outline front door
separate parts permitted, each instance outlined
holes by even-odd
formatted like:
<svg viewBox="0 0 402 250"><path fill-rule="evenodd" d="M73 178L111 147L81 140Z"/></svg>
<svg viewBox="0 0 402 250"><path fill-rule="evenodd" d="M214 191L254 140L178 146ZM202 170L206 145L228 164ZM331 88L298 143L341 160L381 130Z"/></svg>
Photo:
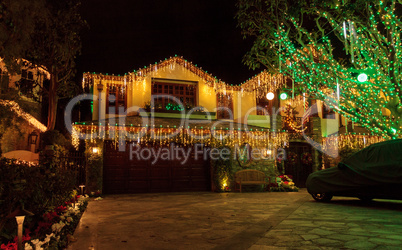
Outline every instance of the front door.
<svg viewBox="0 0 402 250"><path fill-rule="evenodd" d="M291 175L296 186L299 187L305 187L305 183L309 174L312 173L313 160L312 153L312 147L308 143L298 142L290 142L289 147L286 151L285 170L285 175Z"/></svg>

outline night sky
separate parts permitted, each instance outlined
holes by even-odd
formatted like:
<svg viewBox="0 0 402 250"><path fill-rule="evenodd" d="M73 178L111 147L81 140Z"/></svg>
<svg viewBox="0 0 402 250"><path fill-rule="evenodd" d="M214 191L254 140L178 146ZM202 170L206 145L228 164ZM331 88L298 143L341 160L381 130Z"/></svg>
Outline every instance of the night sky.
<svg viewBox="0 0 402 250"><path fill-rule="evenodd" d="M136 70L177 54L192 62L213 75L229 84L239 84L262 70L252 71L242 63L243 56L251 47L252 43L251 39L244 40L234 18L236 11L235 0L139 0L133 1L125 0L84 0L82 4L82 15L89 25L82 38L83 45L82 53L78 61L78 75L82 76L82 72L91 72L115 74L122 74Z"/></svg>

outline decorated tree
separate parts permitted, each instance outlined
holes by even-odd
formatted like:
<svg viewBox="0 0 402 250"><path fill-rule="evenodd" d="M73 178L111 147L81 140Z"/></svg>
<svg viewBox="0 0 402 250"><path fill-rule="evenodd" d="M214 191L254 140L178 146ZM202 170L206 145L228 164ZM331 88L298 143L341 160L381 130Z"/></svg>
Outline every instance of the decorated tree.
<svg viewBox="0 0 402 250"><path fill-rule="evenodd" d="M75 71L75 57L80 51L81 47L80 32L85 25L79 13L79 0L62 0L58 1L46 0L38 0L36 4L32 4L33 1L4 1L0 6L0 25L7 32L0 35L0 44L3 48L0 47L0 56L4 58L8 69L14 69L15 65L16 59L24 58L34 65L39 65L45 67L50 74L50 83L42 89L44 95L48 100L48 119L47 126L48 130L54 129L55 125L57 110L57 105L59 96L71 95L76 89L77 84L71 81Z"/></svg>
<svg viewBox="0 0 402 250"><path fill-rule="evenodd" d="M246 64L253 68L263 66L272 71L283 73L294 82L296 94L306 93L313 98L323 101L338 113L366 128L373 133L382 135L389 138L398 138L402 133L402 99L400 70L402 65L401 34L402 24L400 16L402 9L402 1L333 0L329 1L307 0L298 1L278 0L239 0L237 17L244 36L255 36L254 45L245 57Z"/></svg>

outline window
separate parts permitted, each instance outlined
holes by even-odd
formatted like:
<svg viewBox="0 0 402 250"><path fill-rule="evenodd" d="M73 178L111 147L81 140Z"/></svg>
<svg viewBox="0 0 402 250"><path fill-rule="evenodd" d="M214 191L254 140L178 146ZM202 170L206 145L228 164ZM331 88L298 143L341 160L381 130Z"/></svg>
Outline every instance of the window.
<svg viewBox="0 0 402 250"><path fill-rule="evenodd" d="M29 71L25 69L22 69L21 74L21 78L19 81L18 85L21 92L26 96L32 98L34 94L35 96L34 89L37 84L34 80L34 76L32 71Z"/></svg>
<svg viewBox="0 0 402 250"><path fill-rule="evenodd" d="M153 79L152 88L152 95L169 95L178 98L183 104L185 108L189 109L197 105L196 98L196 83L191 83L184 81L182 82L177 80L159 79ZM178 105L174 100L168 97L158 97L154 100L155 102L156 109L167 109L168 104Z"/></svg>
<svg viewBox="0 0 402 250"><path fill-rule="evenodd" d="M127 103L126 96L127 98L126 89L123 87L125 86L108 85L107 90L107 98L106 109L106 113L111 114L119 114L119 111L123 110L124 111L125 111L127 107Z"/></svg>
<svg viewBox="0 0 402 250"><path fill-rule="evenodd" d="M225 93L218 93L217 96L217 108L218 106L217 115L217 119L233 119L233 108L232 95L228 93L224 94Z"/></svg>
<svg viewBox="0 0 402 250"><path fill-rule="evenodd" d="M274 106L274 100L276 99L270 100L268 100L265 96L263 97L257 98L257 115L268 115L272 114L272 109Z"/></svg>
<svg viewBox="0 0 402 250"><path fill-rule="evenodd" d="M323 118L326 119L335 119L335 113L328 105L324 103L322 111L323 111Z"/></svg>

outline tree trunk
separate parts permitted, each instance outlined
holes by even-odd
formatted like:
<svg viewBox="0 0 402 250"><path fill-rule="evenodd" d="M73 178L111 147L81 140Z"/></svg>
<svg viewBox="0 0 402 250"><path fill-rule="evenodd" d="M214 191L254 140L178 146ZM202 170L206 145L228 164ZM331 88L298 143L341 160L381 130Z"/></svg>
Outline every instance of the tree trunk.
<svg viewBox="0 0 402 250"><path fill-rule="evenodd" d="M56 74L51 74L50 84L49 88L48 97L49 104L48 102L48 115L47 130L52 130L55 128L57 109L57 105L58 99L57 92L57 88L58 82L57 84Z"/></svg>

